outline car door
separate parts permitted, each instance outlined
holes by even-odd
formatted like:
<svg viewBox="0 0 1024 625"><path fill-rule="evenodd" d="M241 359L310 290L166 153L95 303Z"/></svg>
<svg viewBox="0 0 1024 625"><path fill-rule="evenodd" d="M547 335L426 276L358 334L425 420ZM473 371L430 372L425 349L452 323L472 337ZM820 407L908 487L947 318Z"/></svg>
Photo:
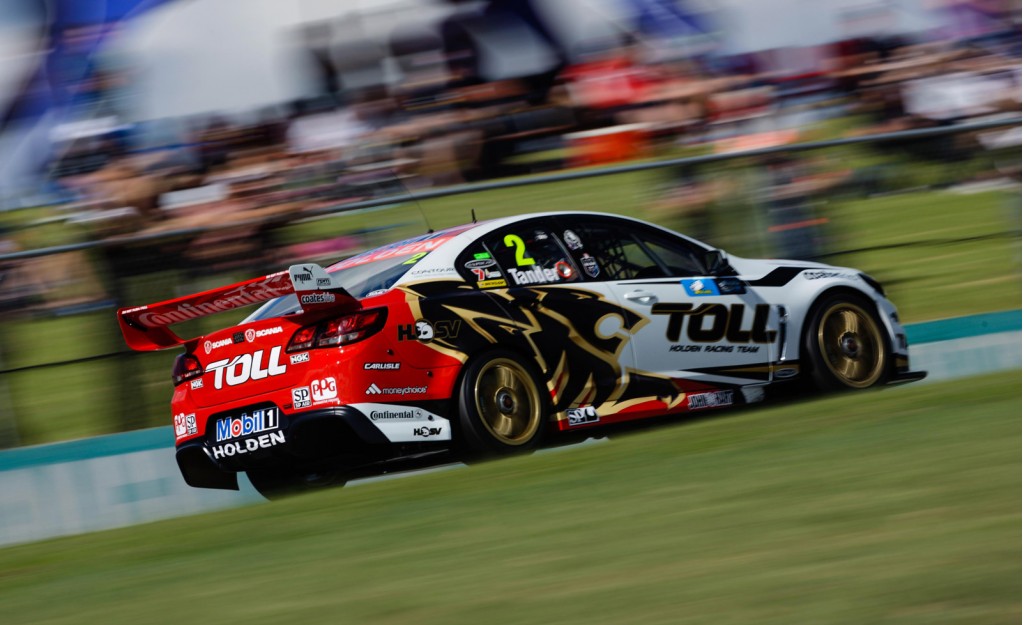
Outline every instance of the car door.
<svg viewBox="0 0 1024 625"><path fill-rule="evenodd" d="M554 232L548 218L535 218L509 224L486 235L466 249L455 264L463 276L489 295L500 299L513 325L488 332L518 353L534 353L540 373L552 391L555 410L594 405L617 398L625 387L633 355L628 343L632 330L644 318L622 309L606 284L583 280L582 267L576 263L567 247Z"/></svg>
<svg viewBox="0 0 1024 625"><path fill-rule="evenodd" d="M603 280L622 307L648 320L635 331L631 341L635 369L653 374L711 382L747 383L768 380L777 332L778 313L735 276L709 276L703 260L708 250L689 240L640 223L608 217L593 217L566 224L560 235L589 280Z"/></svg>

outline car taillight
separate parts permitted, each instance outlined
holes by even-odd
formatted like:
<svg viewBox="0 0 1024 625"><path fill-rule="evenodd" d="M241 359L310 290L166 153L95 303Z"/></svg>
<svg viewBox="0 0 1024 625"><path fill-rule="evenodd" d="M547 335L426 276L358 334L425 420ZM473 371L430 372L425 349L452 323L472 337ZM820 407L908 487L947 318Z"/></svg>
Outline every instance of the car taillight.
<svg viewBox="0 0 1024 625"><path fill-rule="evenodd" d="M203 373L203 367L197 358L190 354L179 354L175 360L172 372L172 376L175 387L176 386L186 381L199 376Z"/></svg>
<svg viewBox="0 0 1024 625"><path fill-rule="evenodd" d="M287 348L287 352L301 351L321 347L328 347L346 345L362 340L375 333L383 327L386 317L386 309L380 308L362 311L336 318L327 320L315 325L306 326L298 330L293 336Z"/></svg>

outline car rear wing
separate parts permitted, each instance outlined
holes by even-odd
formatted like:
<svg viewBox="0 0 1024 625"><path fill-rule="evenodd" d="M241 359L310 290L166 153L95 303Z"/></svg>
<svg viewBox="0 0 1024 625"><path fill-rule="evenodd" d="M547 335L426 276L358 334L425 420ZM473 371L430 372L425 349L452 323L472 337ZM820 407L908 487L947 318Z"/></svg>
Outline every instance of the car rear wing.
<svg viewBox="0 0 1024 625"><path fill-rule="evenodd" d="M183 339L169 329L171 325L270 300L295 293L304 312L323 309L357 309L361 304L342 288L338 280L317 264L306 263L292 266L287 270L242 282L145 306L118 309L116 317L128 347L138 351L151 351L172 348L195 339Z"/></svg>

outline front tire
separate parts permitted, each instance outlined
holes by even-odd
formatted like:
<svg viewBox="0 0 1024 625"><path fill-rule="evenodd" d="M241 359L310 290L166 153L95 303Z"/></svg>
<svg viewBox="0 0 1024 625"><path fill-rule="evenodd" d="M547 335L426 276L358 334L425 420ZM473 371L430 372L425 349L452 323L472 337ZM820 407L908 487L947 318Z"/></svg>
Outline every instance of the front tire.
<svg viewBox="0 0 1024 625"><path fill-rule="evenodd" d="M826 390L863 389L883 383L891 368L891 352L885 331L872 303L865 298L851 294L843 293L827 297L818 304L806 329L803 346L811 368L811 378L817 389Z"/></svg>
<svg viewBox="0 0 1024 625"><path fill-rule="evenodd" d="M465 453L472 457L503 455L531 450L537 446L543 436L545 423L549 410L537 376L533 368L512 352L496 350L475 358L467 367L463 375L459 392L459 414L460 436Z"/></svg>

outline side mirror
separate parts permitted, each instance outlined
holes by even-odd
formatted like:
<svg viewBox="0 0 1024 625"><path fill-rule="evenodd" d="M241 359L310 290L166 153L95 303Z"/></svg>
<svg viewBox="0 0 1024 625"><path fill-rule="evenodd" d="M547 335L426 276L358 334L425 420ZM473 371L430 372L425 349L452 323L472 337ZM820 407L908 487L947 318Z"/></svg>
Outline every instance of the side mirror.
<svg viewBox="0 0 1024 625"><path fill-rule="evenodd" d="M717 276L722 275L728 272L729 265L724 254L721 250L716 249L706 252L704 259L705 266L710 276Z"/></svg>

